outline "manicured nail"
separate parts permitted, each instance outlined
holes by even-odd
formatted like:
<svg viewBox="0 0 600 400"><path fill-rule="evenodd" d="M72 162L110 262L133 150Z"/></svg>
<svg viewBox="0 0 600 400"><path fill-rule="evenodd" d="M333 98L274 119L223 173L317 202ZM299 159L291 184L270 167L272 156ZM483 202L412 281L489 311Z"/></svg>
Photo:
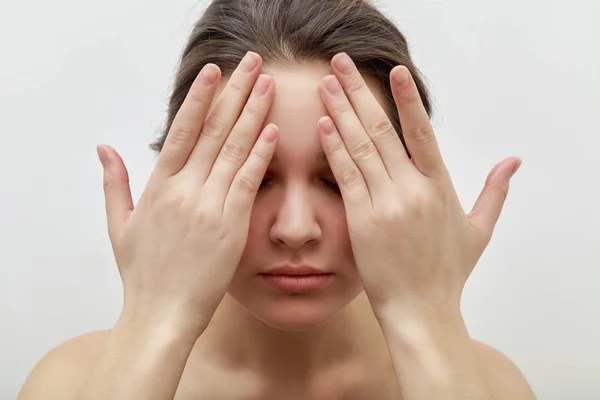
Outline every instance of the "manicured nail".
<svg viewBox="0 0 600 400"><path fill-rule="evenodd" d="M510 176L512 178L514 175L519 169L522 164L522 160L520 159L519 158L519 162L514 166Z"/></svg>
<svg viewBox="0 0 600 400"><path fill-rule="evenodd" d="M350 75L354 69L354 64L350 57L345 53L341 53L341 54L337 59L337 66L340 71L341 72L346 75Z"/></svg>
<svg viewBox="0 0 600 400"><path fill-rule="evenodd" d="M394 77L397 87L402 88L407 87L410 79L410 73L406 67L403 68L400 68L402 71L398 73L395 73Z"/></svg>
<svg viewBox="0 0 600 400"><path fill-rule="evenodd" d="M270 85L270 80L266 75L262 74L261 74L258 79L255 85L254 89L254 93L259 96L261 96L265 94L268 90Z"/></svg>
<svg viewBox="0 0 600 400"><path fill-rule="evenodd" d="M331 118L324 118L320 120L319 119L319 124L322 130L326 135L331 135L334 131L335 127Z"/></svg>
<svg viewBox="0 0 600 400"><path fill-rule="evenodd" d="M258 56L255 52L248 51L246 55L244 57L242 61L242 70L247 73L251 72L255 69L258 64L259 60Z"/></svg>
<svg viewBox="0 0 600 400"><path fill-rule="evenodd" d="M263 139L267 142L273 142L278 134L278 130L277 126L273 124L269 124L265 129L263 135Z"/></svg>
<svg viewBox="0 0 600 400"><path fill-rule="evenodd" d="M341 91L341 87L336 77L334 76L330 76L327 81L326 83L326 87L329 92L334 95L338 95Z"/></svg>
<svg viewBox="0 0 600 400"><path fill-rule="evenodd" d="M108 155L106 151L102 145L97 145L97 153L100 161L103 167L107 167L106 166L108 163Z"/></svg>
<svg viewBox="0 0 600 400"><path fill-rule="evenodd" d="M214 65L207 64L202 70L200 76L201 83L205 86L210 86L216 81L217 75L218 75L217 70Z"/></svg>

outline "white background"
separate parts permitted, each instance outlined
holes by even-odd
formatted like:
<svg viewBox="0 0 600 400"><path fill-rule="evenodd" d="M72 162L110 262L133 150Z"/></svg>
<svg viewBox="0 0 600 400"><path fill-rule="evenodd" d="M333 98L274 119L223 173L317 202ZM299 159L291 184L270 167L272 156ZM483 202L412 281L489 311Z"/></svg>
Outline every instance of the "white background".
<svg viewBox="0 0 600 400"><path fill-rule="evenodd" d="M598 161L600 140L600 2L596 0L507 0L499 2L471 0L381 0L381 5L408 38L415 61L426 77L436 102L434 124L447 163L466 210L470 210L490 169L497 162L514 154L525 161L512 182L509 197L493 239L468 284L464 298L464 314L472 336L503 351L520 366L540 399L600 399L600 183ZM121 153L129 169L134 197L138 198L156 159L146 146L155 138L164 119L167 100L178 57L192 25L203 9L205 3L190 0L148 1L2 0L0 16L0 319L0 399L14 399L31 368L51 348L75 335L112 326L121 307L121 288L106 232L100 166L94 149L97 143L109 143Z"/></svg>

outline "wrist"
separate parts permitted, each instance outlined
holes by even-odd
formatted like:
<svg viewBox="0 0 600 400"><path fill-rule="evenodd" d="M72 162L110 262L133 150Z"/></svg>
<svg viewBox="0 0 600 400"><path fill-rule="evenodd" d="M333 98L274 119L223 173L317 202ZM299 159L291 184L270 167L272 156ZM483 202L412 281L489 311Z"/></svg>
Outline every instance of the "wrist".
<svg viewBox="0 0 600 400"><path fill-rule="evenodd" d="M385 336L394 338L394 342L403 347L410 352L425 348L434 349L441 349L462 344L470 346L471 340L461 313L460 309L447 307L436 307L438 308L403 309L399 308L395 310L389 309L385 314L378 317L380 325Z"/></svg>
<svg viewBox="0 0 600 400"><path fill-rule="evenodd" d="M206 320L177 309L173 307L168 308L155 306L143 307L125 305L121 313L115 328L119 327L122 331L126 331L137 336L142 335L163 337L166 340L182 340L195 341L199 338L206 328L210 320Z"/></svg>
<svg viewBox="0 0 600 400"><path fill-rule="evenodd" d="M472 341L460 312L439 311L432 313L398 313L395 318L387 318L381 325L392 359L397 379L401 386L409 387L416 392L423 390L428 393L422 398L452 398L448 394L470 390L474 394L473 398L490 398L489 388L482 373L480 362L475 353Z"/></svg>
<svg viewBox="0 0 600 400"><path fill-rule="evenodd" d="M460 304L451 304L449 301L441 304L429 304L424 302L414 301L405 301L399 304L381 306L374 310L377 320L383 329L400 330L401 332L404 328L411 329L454 329L465 325L460 308Z"/></svg>

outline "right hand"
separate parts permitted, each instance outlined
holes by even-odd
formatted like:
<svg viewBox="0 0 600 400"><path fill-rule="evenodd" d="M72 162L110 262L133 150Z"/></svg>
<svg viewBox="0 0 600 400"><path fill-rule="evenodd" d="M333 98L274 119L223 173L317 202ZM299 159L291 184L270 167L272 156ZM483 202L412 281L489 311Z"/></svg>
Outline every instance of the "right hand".
<svg viewBox="0 0 600 400"><path fill-rule="evenodd" d="M258 62L249 73L243 69L243 59L212 109L211 105L221 76L220 70L215 64L207 64L195 80L172 124L154 170L137 204L134 208L125 165L114 149L104 145L98 152L103 155L105 200L109 236L124 288L124 313L138 320L161 323L191 324L201 332L206 327L226 292L245 248L254 199L276 147L278 128L270 123L256 140L274 99L274 83L269 76L263 75L257 80L263 64L259 54L249 53L244 60ZM213 83L204 86L202 76L210 70L217 75ZM255 89L265 80L268 87L265 94L258 96ZM270 133L272 141L265 140Z"/></svg>

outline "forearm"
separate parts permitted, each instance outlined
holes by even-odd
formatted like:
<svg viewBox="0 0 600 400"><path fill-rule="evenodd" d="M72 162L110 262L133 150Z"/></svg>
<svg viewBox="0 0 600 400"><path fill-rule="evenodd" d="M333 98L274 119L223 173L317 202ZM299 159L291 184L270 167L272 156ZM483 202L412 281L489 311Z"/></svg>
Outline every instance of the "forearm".
<svg viewBox="0 0 600 400"><path fill-rule="evenodd" d="M157 323L144 318L123 314L114 328L102 355L99 361L77 396L75 400L98 400L102 399L121 400L143 399L148 400L172 400L175 394L188 358L197 339L201 333L194 327L165 322Z"/></svg>
<svg viewBox="0 0 600 400"><path fill-rule="evenodd" d="M405 318L399 315L398 318L391 319L382 326L403 398L407 400L492 400L491 393L475 355L471 339L461 316L443 319L415 317Z"/></svg>

